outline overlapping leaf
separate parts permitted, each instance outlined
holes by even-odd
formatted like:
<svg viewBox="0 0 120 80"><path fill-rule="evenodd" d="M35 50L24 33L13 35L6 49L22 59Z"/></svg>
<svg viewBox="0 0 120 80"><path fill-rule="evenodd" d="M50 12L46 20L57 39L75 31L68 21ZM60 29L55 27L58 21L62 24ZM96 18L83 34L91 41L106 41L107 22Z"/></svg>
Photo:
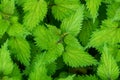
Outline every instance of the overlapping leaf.
<svg viewBox="0 0 120 80"><path fill-rule="evenodd" d="M6 43L8 42L4 43L5 44L1 47L0 52L0 72L2 75L9 75L12 71L14 66L12 60L10 56L9 50L7 48L8 44ZM2 73L3 73L4 74L2 74Z"/></svg>
<svg viewBox="0 0 120 80"><path fill-rule="evenodd" d="M36 24L37 26L41 20L42 21L44 18L47 12L47 3L43 0L27 0L27 2L25 2L24 6L24 10L25 14L24 18L23 22L24 20L24 24L26 28L27 29L31 31L35 26L36 28Z"/></svg>
<svg viewBox="0 0 120 80"><path fill-rule="evenodd" d="M62 32L65 33L72 34L70 35L76 36L80 31L83 19L83 13L84 7L82 6L78 9L77 9L76 13L67 18L62 21L61 28Z"/></svg>
<svg viewBox="0 0 120 80"><path fill-rule="evenodd" d="M47 71L45 67L46 66L35 65L33 70L31 72L29 76L29 80L50 80L52 79L48 76L47 75Z"/></svg>
<svg viewBox="0 0 120 80"><path fill-rule="evenodd" d="M7 80L21 80L22 79L22 75L20 71L20 70L16 64L15 64L13 68L13 70L9 77L9 79L4 79Z"/></svg>
<svg viewBox="0 0 120 80"><path fill-rule="evenodd" d="M9 22L4 20L0 19L0 39L7 30L9 25Z"/></svg>
<svg viewBox="0 0 120 80"><path fill-rule="evenodd" d="M59 42L60 37L60 33L59 28L58 30L55 26L47 25L48 29L44 26L43 25L41 26L36 27L36 28L33 33L35 37L35 42L36 40L37 46L38 46L43 49L48 49L52 46L51 45L57 44L58 40Z"/></svg>
<svg viewBox="0 0 120 80"><path fill-rule="evenodd" d="M60 40L60 35L59 37L60 32L59 31L55 26L47 25L48 29L44 26L39 26L35 29L34 33L35 39L37 46L43 50L47 50L44 52L44 56L45 62L50 63L57 59L61 54L62 56L62 53L64 49L62 44L57 42Z"/></svg>
<svg viewBox="0 0 120 80"><path fill-rule="evenodd" d="M17 22L16 18L14 19L13 17L13 20L11 20L12 25L11 23L10 27L7 32L9 35L9 36L16 37L24 37L29 33L24 29L23 25L18 22Z"/></svg>
<svg viewBox="0 0 120 80"><path fill-rule="evenodd" d="M110 54L108 49L106 45L103 47L103 52L101 58L101 63L98 67L97 73L101 79L105 80L109 79L113 79L114 80L118 78L119 74L119 70L116 62L113 56Z"/></svg>
<svg viewBox="0 0 120 80"><path fill-rule="evenodd" d="M90 21L87 20L83 22L82 30L80 31L79 38L82 44L82 45L86 46L89 41L90 37L90 36L92 33L92 31L96 29L98 24L96 21L94 25L92 22L93 21L88 20Z"/></svg>
<svg viewBox="0 0 120 80"><path fill-rule="evenodd" d="M15 38L11 37L9 40L9 44L10 48L11 51L18 60L26 66L30 65L29 64L30 58L30 47L28 42L23 38Z"/></svg>
<svg viewBox="0 0 120 80"><path fill-rule="evenodd" d="M66 64L72 67L77 67L81 66L81 67L85 66L89 66L95 64L93 65L97 64L97 62L92 56L85 52L84 51L82 47L78 42L77 39L71 36L66 36L65 41L65 42L67 45L65 49L65 51L63 55L63 59ZM69 43L70 41L70 45Z"/></svg>
<svg viewBox="0 0 120 80"><path fill-rule="evenodd" d="M86 0L86 5L89 10L91 15L93 19L93 23L94 22L98 15L99 6L101 5L101 1L103 0Z"/></svg>
<svg viewBox="0 0 120 80"><path fill-rule="evenodd" d="M54 0L54 4L55 3L52 8L52 12L55 18L59 20L63 20L64 18L68 17L76 11L80 6L80 1L78 0Z"/></svg>
<svg viewBox="0 0 120 80"><path fill-rule="evenodd" d="M120 4L116 2L115 4L115 2L113 3L112 4L107 6L107 17L112 19L115 20L119 20L120 18L119 19L120 9Z"/></svg>
<svg viewBox="0 0 120 80"><path fill-rule="evenodd" d="M1 0L1 6L2 12L8 14L8 15L12 15L14 13L15 5L15 0Z"/></svg>
<svg viewBox="0 0 120 80"><path fill-rule="evenodd" d="M120 28L117 27L119 27L118 24L119 23L113 22L110 20L105 20L102 25L101 29L94 32L92 35L89 43L88 46L99 47L103 45L104 43L115 44L119 42L120 42L120 36L119 38L120 32Z"/></svg>

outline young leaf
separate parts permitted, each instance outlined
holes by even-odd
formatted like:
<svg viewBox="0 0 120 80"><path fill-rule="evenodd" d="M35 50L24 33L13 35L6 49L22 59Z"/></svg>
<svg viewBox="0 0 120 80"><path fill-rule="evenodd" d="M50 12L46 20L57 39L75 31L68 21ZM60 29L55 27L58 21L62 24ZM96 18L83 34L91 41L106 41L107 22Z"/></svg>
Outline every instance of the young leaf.
<svg viewBox="0 0 120 80"><path fill-rule="evenodd" d="M12 36L9 40L9 44L11 52L15 55L13 56L16 56L17 59L26 66L30 65L29 64L30 58L30 47L27 41L23 38L13 38Z"/></svg>
<svg viewBox="0 0 120 80"><path fill-rule="evenodd" d="M72 34L70 35L76 36L80 31L83 19L83 13L84 7L82 6L79 8L78 9L75 14L74 14L67 18L62 21L61 28L62 32L65 33Z"/></svg>
<svg viewBox="0 0 120 80"><path fill-rule="evenodd" d="M7 48L8 44L6 43L8 42L4 43L5 44L1 47L0 52L0 74L4 73L2 74L4 75L8 75L12 72L13 68L13 63L10 56L9 50Z"/></svg>
<svg viewBox="0 0 120 80"><path fill-rule="evenodd" d="M1 0L1 6L2 12L7 14L12 15L14 13L15 5L15 0Z"/></svg>
<svg viewBox="0 0 120 80"><path fill-rule="evenodd" d="M89 66L95 64L93 65L97 64L97 62L92 56L85 52L84 51L82 47L78 42L77 39L71 36L66 36L65 38L66 40L65 41L66 43L69 39L70 40L69 43L71 40L71 45L67 45L66 49L65 47L65 52L63 54L63 59L66 64L72 67L77 67L81 66L81 67L85 66Z"/></svg>
<svg viewBox="0 0 120 80"><path fill-rule="evenodd" d="M98 67L97 73L101 79L106 80L110 79L111 80L116 80L118 78L119 74L119 69L115 60L111 54L110 53L107 47L107 45L104 45L103 50L103 52L101 58L101 63Z"/></svg>
<svg viewBox="0 0 120 80"><path fill-rule="evenodd" d="M47 12L47 3L43 0L27 0L24 5L24 10L25 14L24 18L23 22L24 20L24 24L26 28L27 29L31 31L35 26L36 28L36 24L37 26L41 20L42 21L44 18Z"/></svg>
<svg viewBox="0 0 120 80"><path fill-rule="evenodd" d="M89 10L92 17L93 18L93 22L94 22L98 15L98 11L100 4L101 6L101 1L103 0L86 0L86 5L88 9Z"/></svg>
<svg viewBox="0 0 120 80"><path fill-rule="evenodd" d="M52 12L54 16L57 20L62 20L68 17L76 11L80 6L80 1L78 0L54 0L54 4L55 3L52 8Z"/></svg>

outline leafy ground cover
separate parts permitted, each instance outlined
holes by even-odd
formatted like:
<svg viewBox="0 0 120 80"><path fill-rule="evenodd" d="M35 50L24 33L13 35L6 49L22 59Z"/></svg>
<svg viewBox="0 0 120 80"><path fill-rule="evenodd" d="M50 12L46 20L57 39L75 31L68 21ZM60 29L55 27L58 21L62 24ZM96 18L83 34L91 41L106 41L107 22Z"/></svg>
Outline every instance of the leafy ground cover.
<svg viewBox="0 0 120 80"><path fill-rule="evenodd" d="M120 80L120 76L119 72L120 66L120 0L0 0L0 80Z"/></svg>

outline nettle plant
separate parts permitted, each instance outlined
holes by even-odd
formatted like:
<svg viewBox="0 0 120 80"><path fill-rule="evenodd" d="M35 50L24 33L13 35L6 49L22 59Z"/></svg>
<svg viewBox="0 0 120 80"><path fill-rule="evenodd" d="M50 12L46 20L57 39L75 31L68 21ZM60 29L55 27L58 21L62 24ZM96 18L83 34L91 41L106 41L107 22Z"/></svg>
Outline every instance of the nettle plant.
<svg viewBox="0 0 120 80"><path fill-rule="evenodd" d="M120 78L119 74L120 60L120 0L0 0L0 80L119 80Z"/></svg>

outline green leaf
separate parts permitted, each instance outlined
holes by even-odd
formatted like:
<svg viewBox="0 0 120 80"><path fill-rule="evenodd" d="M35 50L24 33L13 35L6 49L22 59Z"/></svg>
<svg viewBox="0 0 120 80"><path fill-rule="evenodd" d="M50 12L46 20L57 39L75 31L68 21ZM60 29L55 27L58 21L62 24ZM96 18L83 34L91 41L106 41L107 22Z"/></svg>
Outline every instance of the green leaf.
<svg viewBox="0 0 120 80"><path fill-rule="evenodd" d="M23 25L16 21L11 21L12 25L10 27L7 32L9 35L9 36L16 37L24 37L29 33L24 29ZM14 19L14 18L13 17L13 19Z"/></svg>
<svg viewBox="0 0 120 80"><path fill-rule="evenodd" d="M51 78L47 75L47 71L45 67L45 66L42 65L41 67L39 64L40 63L36 63L34 66L33 70L32 68L30 75L29 73L29 80L51 80Z"/></svg>
<svg viewBox="0 0 120 80"><path fill-rule="evenodd" d="M4 43L5 44L1 47L0 52L0 74L5 75L8 75L12 72L13 68L13 63L10 56L9 50L7 48L8 44L6 43L8 42ZM2 74L2 73L3 73L4 74Z"/></svg>
<svg viewBox="0 0 120 80"><path fill-rule="evenodd" d="M86 46L89 41L90 37L92 33L92 31L93 31L97 28L98 24L98 22L96 22L93 24L94 23L90 20L85 20L83 23L82 30L80 32L79 37L80 41L84 47L85 46Z"/></svg>
<svg viewBox="0 0 120 80"><path fill-rule="evenodd" d="M10 77L9 76L10 80L22 80L22 73L21 75L20 70L16 64L15 64L13 68L13 70L11 74L9 75ZM7 80L9 80L8 78Z"/></svg>
<svg viewBox="0 0 120 80"><path fill-rule="evenodd" d="M98 15L99 6L101 5L101 1L103 0L86 0L86 5L88 9L89 10L91 15L93 19L93 23L94 22Z"/></svg>
<svg viewBox="0 0 120 80"><path fill-rule="evenodd" d="M66 36L65 38L65 42L67 42L69 41L67 40L71 40L69 42L72 42L71 43L71 44L66 46L65 51L63 54L63 59L66 64L72 67L80 67L78 66L82 67L86 66L95 65L97 64L97 61L90 55L86 52L84 50L80 44L78 43L77 39L71 36Z"/></svg>
<svg viewBox="0 0 120 80"><path fill-rule="evenodd" d="M16 4L20 5L18 6L23 6L24 4L27 0L16 0Z"/></svg>
<svg viewBox="0 0 120 80"><path fill-rule="evenodd" d="M57 20L62 20L68 17L72 14L76 12L75 11L80 7L80 1L78 0L54 0L54 4L52 8L52 12L54 16Z"/></svg>
<svg viewBox="0 0 120 80"><path fill-rule="evenodd" d="M113 45L120 42L120 37L119 39L120 32L120 28L118 28L119 26L117 25L119 24L110 20L105 20L102 25L100 30L98 30L94 32L93 33L91 37L90 42L88 44L89 48L90 46L97 47L103 46L104 43L107 43Z"/></svg>
<svg viewBox="0 0 120 80"><path fill-rule="evenodd" d="M14 13L15 5L15 0L1 0L1 8L2 12L6 14L11 15Z"/></svg>
<svg viewBox="0 0 120 80"><path fill-rule="evenodd" d="M67 18L63 20L61 25L61 29L63 33L67 33L72 35L75 36L80 32L81 26L83 19L83 12L84 8L82 5L76 12L76 13Z"/></svg>
<svg viewBox="0 0 120 80"><path fill-rule="evenodd" d="M116 11L116 13L114 17L114 20L119 21L120 21L120 6Z"/></svg>
<svg viewBox="0 0 120 80"><path fill-rule="evenodd" d="M43 26L40 26L36 27L35 31L33 33L34 37L35 35L35 40L37 44L37 46L43 49L48 49L49 41L51 38L49 38L49 34L47 34L47 29Z"/></svg>
<svg viewBox="0 0 120 80"><path fill-rule="evenodd" d="M115 2L107 6L107 16L108 18L118 19L119 17L119 14L120 10L119 12L120 4L116 2L115 4ZM118 17L118 18L117 18L117 17Z"/></svg>
<svg viewBox="0 0 120 80"><path fill-rule="evenodd" d="M36 27L36 28L33 33L35 37L35 40L37 44L37 46L43 49L48 49L52 47L50 46L56 44L57 46L57 42L58 42L60 38L59 34L60 34L59 30L54 26L50 26L49 24L48 29L44 26L43 25L41 26Z"/></svg>
<svg viewBox="0 0 120 80"><path fill-rule="evenodd" d="M2 38L2 37L7 30L9 25L9 22L4 20L0 19L0 38Z"/></svg>
<svg viewBox="0 0 120 80"><path fill-rule="evenodd" d="M29 64L30 58L30 47L28 42L23 38L18 38L12 37L9 39L9 43L10 49L11 51L18 60L26 66L30 65Z"/></svg>
<svg viewBox="0 0 120 80"><path fill-rule="evenodd" d="M51 49L50 47L47 52L43 53L45 54L44 58L45 60L43 61L46 61L48 63L54 62L57 58L61 56L64 50L64 48L62 44L59 44L55 45L51 45Z"/></svg>
<svg viewBox="0 0 120 80"><path fill-rule="evenodd" d="M107 45L104 45L103 50L103 52L101 58L101 62L98 67L97 73L100 78L104 80L108 80L108 79L112 80L116 80L118 78L119 74L119 69L115 60L113 57L110 53L107 47Z"/></svg>
<svg viewBox="0 0 120 80"><path fill-rule="evenodd" d="M51 45L51 48L45 51L39 55L36 56L36 60L37 58L36 62L38 59L39 63L39 64L44 65L45 64L49 64L53 62L59 57L61 56L64 50L64 49L62 44L57 44L59 45Z"/></svg>
<svg viewBox="0 0 120 80"><path fill-rule="evenodd" d="M64 49L62 44L60 43L58 43L58 42L60 38L59 34L61 33L59 31L55 26L47 25L48 28L47 28L44 26L40 26L36 27L35 31L33 33L35 37L35 40L37 44L37 46L43 50L47 50L45 51L44 52L44 59L46 63L50 63L54 61L60 56L61 56Z"/></svg>
<svg viewBox="0 0 120 80"><path fill-rule="evenodd" d="M48 72L46 73L49 75L54 75L55 71L56 73L57 66L56 62L54 62L52 63L47 65L47 67L46 67Z"/></svg>
<svg viewBox="0 0 120 80"><path fill-rule="evenodd" d="M69 75L68 77L64 78L60 78L57 80L74 80L75 75Z"/></svg>
<svg viewBox="0 0 120 80"><path fill-rule="evenodd" d="M84 76L78 76L73 79L75 80L98 80L97 76L93 75L86 75Z"/></svg>
<svg viewBox="0 0 120 80"><path fill-rule="evenodd" d="M43 20L47 12L47 3L43 0L27 0L27 2L25 2L24 7L25 8L23 8L25 13L24 20L23 21L26 28L27 29L31 31L32 29L33 31L33 28L37 26L39 23L39 22Z"/></svg>

